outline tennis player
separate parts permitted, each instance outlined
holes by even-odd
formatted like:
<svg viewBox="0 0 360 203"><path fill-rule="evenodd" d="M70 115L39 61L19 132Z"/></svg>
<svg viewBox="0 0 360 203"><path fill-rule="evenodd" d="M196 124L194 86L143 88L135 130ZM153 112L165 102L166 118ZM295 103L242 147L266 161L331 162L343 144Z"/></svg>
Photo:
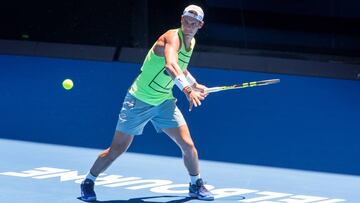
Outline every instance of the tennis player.
<svg viewBox="0 0 360 203"><path fill-rule="evenodd" d="M185 94L190 104L189 111L191 111L193 106L197 107L201 105L201 101L206 97L205 86L198 83L187 69L195 44L195 40L194 36L203 25L204 11L198 6L192 4L185 8L181 17L181 28L170 30L161 35L149 51L145 59L141 68L141 72L131 86L124 100L114 136L110 147L100 154L81 185L81 199L85 201L96 201L96 196L94 189L94 183L98 175L107 169L115 159L128 149L135 135L141 135L144 127L150 120L158 132L165 132L181 149L185 166L190 176L189 196L203 200L214 200L213 194L207 190L200 175L198 155L192 139L186 122L182 114L176 105L176 100L173 95L172 91L174 84Z"/></svg>

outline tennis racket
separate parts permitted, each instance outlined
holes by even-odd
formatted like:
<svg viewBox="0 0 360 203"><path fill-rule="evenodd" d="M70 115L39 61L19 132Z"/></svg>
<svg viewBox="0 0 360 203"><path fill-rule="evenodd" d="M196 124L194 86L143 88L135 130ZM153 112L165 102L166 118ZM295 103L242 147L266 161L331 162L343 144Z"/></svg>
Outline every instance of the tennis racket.
<svg viewBox="0 0 360 203"><path fill-rule="evenodd" d="M217 92L227 90L238 89L243 88L254 87L267 85L279 83L280 81L280 79L268 79L270 80L265 80L249 82L245 82L245 83L228 86L223 86L213 87L205 89L206 92L209 93Z"/></svg>

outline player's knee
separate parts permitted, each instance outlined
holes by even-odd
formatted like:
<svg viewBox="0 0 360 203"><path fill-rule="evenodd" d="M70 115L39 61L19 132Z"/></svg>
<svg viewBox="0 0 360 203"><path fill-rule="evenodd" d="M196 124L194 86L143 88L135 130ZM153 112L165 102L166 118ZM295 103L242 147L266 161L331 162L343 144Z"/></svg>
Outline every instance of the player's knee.
<svg viewBox="0 0 360 203"><path fill-rule="evenodd" d="M194 144L192 143L187 143L183 145L182 150L185 155L192 155L197 154L197 151Z"/></svg>

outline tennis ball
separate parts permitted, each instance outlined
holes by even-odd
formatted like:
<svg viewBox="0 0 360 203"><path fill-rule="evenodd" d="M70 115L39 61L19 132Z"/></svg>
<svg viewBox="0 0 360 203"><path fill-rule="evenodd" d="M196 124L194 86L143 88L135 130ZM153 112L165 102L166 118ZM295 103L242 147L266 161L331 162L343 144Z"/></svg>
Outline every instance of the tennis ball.
<svg viewBox="0 0 360 203"><path fill-rule="evenodd" d="M62 84L64 89L69 90L71 90L73 87L73 81L70 79L65 79Z"/></svg>

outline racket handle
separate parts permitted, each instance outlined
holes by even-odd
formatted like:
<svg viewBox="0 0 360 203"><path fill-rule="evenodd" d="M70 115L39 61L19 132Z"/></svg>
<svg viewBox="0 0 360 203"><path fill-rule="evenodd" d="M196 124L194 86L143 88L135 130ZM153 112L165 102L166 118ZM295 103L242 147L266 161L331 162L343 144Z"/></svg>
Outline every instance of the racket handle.
<svg viewBox="0 0 360 203"><path fill-rule="evenodd" d="M223 88L219 87L211 87L213 88L209 88L205 89L205 92L210 93L221 91Z"/></svg>

